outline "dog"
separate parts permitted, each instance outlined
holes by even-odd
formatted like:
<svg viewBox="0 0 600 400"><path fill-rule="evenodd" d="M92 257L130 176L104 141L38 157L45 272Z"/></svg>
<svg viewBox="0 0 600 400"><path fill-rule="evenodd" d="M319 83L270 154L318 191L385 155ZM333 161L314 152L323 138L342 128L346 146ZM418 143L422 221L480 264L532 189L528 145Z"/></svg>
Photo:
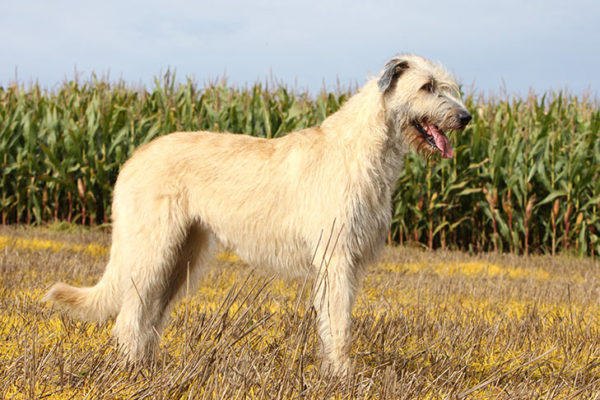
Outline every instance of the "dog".
<svg viewBox="0 0 600 400"><path fill-rule="evenodd" d="M77 288L61 283L55 284L44 297L87 319L100 321L116 316L113 332L129 360L151 359L166 323L169 309L184 293L186 284L196 282L211 259L216 243L221 242L250 264L296 276L312 274L317 282L314 303L325 364L336 373L344 373L350 367L349 344L352 307L366 267L375 261L383 247L391 220L391 200L405 155L412 150L427 156L453 157L454 151L445 132L464 129L471 117L460 97L459 86L442 67L416 55L400 55L387 62L379 76L370 80L336 112L315 127L297 131L275 139L266 139L237 134L204 132L179 132L160 137L138 149L122 168L114 188L112 239L109 262L101 280L93 287Z"/></svg>

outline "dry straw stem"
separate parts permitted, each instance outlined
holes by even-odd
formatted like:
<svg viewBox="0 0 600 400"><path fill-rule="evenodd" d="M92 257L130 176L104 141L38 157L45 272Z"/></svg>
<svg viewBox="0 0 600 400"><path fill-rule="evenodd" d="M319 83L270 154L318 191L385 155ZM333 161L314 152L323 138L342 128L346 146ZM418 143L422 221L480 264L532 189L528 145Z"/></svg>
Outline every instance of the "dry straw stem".
<svg viewBox="0 0 600 400"><path fill-rule="evenodd" d="M95 281L104 269L107 253L86 251L87 247L108 248L109 235L98 231L1 228L0 240L0 398L31 399L43 398L136 399L320 399L324 398L397 399L598 399L600 391L600 307L598 303L600 267L597 262L565 257L543 257L491 254L476 257L454 252L428 252L406 247L386 249L380 264L370 269L353 314L354 331L352 341L354 368L346 379L337 379L320 373L317 341L307 281L285 282L255 274L233 256L221 253L199 288L175 309L154 365L143 367L123 366L109 332L113 323L96 324L76 321L55 312L38 300L53 280L62 278L84 284Z"/></svg>

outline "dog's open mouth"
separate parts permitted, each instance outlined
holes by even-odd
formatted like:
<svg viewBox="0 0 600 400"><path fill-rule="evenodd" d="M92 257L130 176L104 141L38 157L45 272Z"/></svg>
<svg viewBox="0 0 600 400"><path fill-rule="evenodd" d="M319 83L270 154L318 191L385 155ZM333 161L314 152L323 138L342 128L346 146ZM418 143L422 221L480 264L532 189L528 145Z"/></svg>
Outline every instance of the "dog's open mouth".
<svg viewBox="0 0 600 400"><path fill-rule="evenodd" d="M443 158L452 158L454 155L454 151L450 142L444 131L434 124L432 124L425 120L421 121L414 120L413 124L416 129L421 135L424 141L432 148L440 152Z"/></svg>

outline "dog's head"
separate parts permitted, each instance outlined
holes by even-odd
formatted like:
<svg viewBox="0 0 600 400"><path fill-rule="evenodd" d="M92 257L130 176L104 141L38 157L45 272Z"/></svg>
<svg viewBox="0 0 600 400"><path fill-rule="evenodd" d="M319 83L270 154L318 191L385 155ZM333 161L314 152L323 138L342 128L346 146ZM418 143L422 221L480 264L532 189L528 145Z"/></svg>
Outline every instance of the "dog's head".
<svg viewBox="0 0 600 400"><path fill-rule="evenodd" d="M454 152L445 131L453 130L463 130L472 118L460 97L460 91L458 85L444 69L421 57L410 55L403 55L391 59L385 66L378 79L377 84L384 97L386 119L388 124L410 148L424 155L429 155L439 153L445 158L453 158Z"/></svg>

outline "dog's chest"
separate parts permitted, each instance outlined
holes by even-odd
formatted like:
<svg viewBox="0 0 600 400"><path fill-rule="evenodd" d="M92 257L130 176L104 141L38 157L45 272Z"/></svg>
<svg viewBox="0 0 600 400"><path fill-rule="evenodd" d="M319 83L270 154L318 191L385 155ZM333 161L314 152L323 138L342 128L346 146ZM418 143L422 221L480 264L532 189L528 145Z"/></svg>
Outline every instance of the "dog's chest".
<svg viewBox="0 0 600 400"><path fill-rule="evenodd" d="M383 247L391 219L391 193L389 187L383 183L375 185L374 190L376 191L364 194L355 199L350 209L349 227L348 231L347 244L354 262L361 264L368 264L375 261Z"/></svg>

